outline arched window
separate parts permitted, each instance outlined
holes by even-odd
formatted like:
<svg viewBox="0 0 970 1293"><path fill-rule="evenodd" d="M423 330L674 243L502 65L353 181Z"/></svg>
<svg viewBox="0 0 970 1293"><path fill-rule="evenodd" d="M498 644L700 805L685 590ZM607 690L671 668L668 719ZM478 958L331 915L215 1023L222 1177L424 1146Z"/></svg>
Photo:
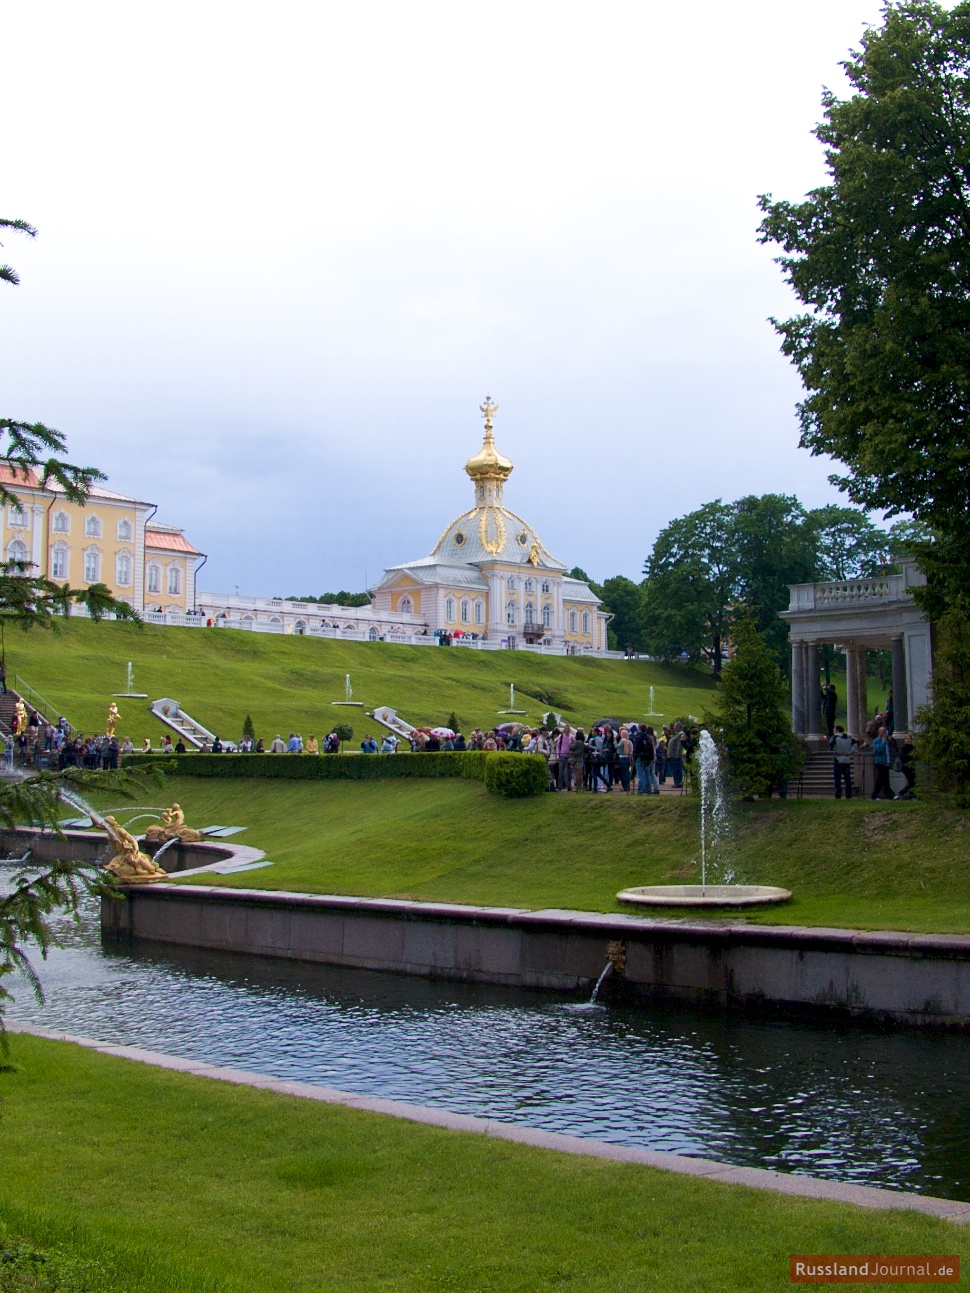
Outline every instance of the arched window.
<svg viewBox="0 0 970 1293"><path fill-rule="evenodd" d="M126 518L122 518L117 525L117 539L120 541L130 541L133 536L133 528L130 520Z"/></svg>
<svg viewBox="0 0 970 1293"><path fill-rule="evenodd" d="M534 624L534 607L531 601L525 605L524 620L525 625L530 626Z"/></svg>
<svg viewBox="0 0 970 1293"><path fill-rule="evenodd" d="M401 597L399 604L399 611L404 614L409 614L413 613L413 604L412 599L406 595Z"/></svg>
<svg viewBox="0 0 970 1293"><path fill-rule="evenodd" d="M475 601L474 616L474 621L476 625L483 625L485 617L485 609L484 604L480 599Z"/></svg>
<svg viewBox="0 0 970 1293"><path fill-rule="evenodd" d="M470 622L470 617L471 609L469 600L466 598L462 598L460 605L460 614L461 622L466 624Z"/></svg>
<svg viewBox="0 0 970 1293"><path fill-rule="evenodd" d="M54 514L52 528L55 533L62 534L66 534L70 532L70 519L68 514L64 510L60 510Z"/></svg>
<svg viewBox="0 0 970 1293"><path fill-rule="evenodd" d="M180 564L174 563L168 566L167 579L167 587L169 595L180 595L182 590L182 568Z"/></svg>
<svg viewBox="0 0 970 1293"><path fill-rule="evenodd" d="M272 616L269 622L274 625L281 626L282 624L280 617L276 616Z"/></svg>
<svg viewBox="0 0 970 1293"><path fill-rule="evenodd" d="M93 514L89 514L85 519L84 532L86 537L100 538L102 535L102 524L100 518Z"/></svg>
<svg viewBox="0 0 970 1293"><path fill-rule="evenodd" d="M83 577L85 582L92 583L99 582L101 577L101 552L96 548L87 548L84 553L84 566Z"/></svg>
<svg viewBox="0 0 970 1293"><path fill-rule="evenodd" d="M12 527L26 527L28 523L27 513L25 508L19 503L14 503L9 506L8 513L8 524Z"/></svg>
<svg viewBox="0 0 970 1293"><path fill-rule="evenodd" d="M10 542L7 547L7 560L11 562L23 563L26 564L29 559L29 555L27 547L25 543L18 539Z"/></svg>
<svg viewBox="0 0 970 1293"><path fill-rule="evenodd" d="M150 561L147 567L147 591L150 593L159 593L161 589L161 569L160 564L156 561Z"/></svg>
<svg viewBox="0 0 970 1293"><path fill-rule="evenodd" d="M131 553L125 550L120 550L116 556L116 585L123 587L130 585L132 581L132 557Z"/></svg>
<svg viewBox="0 0 970 1293"><path fill-rule="evenodd" d="M570 610L569 615L569 631L572 633L576 633L578 629L578 616L576 610Z"/></svg>
<svg viewBox="0 0 970 1293"><path fill-rule="evenodd" d="M69 550L66 544L59 543L54 545L51 551L51 578L55 580L68 579Z"/></svg>
<svg viewBox="0 0 970 1293"><path fill-rule="evenodd" d="M377 641L379 638L379 634L378 630L376 626L372 626L368 631L368 639L372 641Z"/></svg>
<svg viewBox="0 0 970 1293"><path fill-rule="evenodd" d="M445 600L445 618L447 622L453 622L455 618L455 599L449 596Z"/></svg>
<svg viewBox="0 0 970 1293"><path fill-rule="evenodd" d="M547 595L550 591L550 584L547 580L542 582L541 587L541 592Z"/></svg>
<svg viewBox="0 0 970 1293"><path fill-rule="evenodd" d="M590 616L589 612L584 612L582 618L583 630L582 628L583 634L589 635L590 631Z"/></svg>
<svg viewBox="0 0 970 1293"><path fill-rule="evenodd" d="M512 592L516 586L516 581L514 576L510 575L507 579L507 589Z"/></svg>
<svg viewBox="0 0 970 1293"><path fill-rule="evenodd" d="M251 628L254 622L254 618L251 614L247 614L242 617L241 624L247 628Z"/></svg>
<svg viewBox="0 0 970 1293"><path fill-rule="evenodd" d="M517 607L515 601L510 599L507 604L507 624L512 625L516 624L517 612Z"/></svg>
<svg viewBox="0 0 970 1293"><path fill-rule="evenodd" d="M543 606L542 613L542 623L545 628L550 628L552 621L552 608L548 603Z"/></svg>

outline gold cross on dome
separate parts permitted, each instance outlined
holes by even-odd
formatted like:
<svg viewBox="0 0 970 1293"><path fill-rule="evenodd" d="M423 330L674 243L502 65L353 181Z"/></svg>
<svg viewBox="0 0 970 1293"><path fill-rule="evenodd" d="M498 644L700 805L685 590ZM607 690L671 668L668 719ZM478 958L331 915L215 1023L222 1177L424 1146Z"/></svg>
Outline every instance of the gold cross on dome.
<svg viewBox="0 0 970 1293"><path fill-rule="evenodd" d="M498 410L499 406L492 403L490 395L487 395L484 404L479 407L484 416L486 433L492 431L492 417Z"/></svg>

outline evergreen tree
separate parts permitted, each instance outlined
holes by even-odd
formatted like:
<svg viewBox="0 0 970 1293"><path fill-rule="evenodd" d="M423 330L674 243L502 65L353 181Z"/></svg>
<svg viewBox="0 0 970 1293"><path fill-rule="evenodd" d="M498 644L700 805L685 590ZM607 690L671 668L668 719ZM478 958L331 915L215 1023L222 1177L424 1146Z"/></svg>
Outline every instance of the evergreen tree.
<svg viewBox="0 0 970 1293"><path fill-rule="evenodd" d="M452 711L445 725L457 734L461 730L459 720L455 712Z"/></svg>
<svg viewBox="0 0 970 1293"><path fill-rule="evenodd" d="M933 703L921 709L915 717L920 728L917 744L918 756L931 765L936 789L951 796L964 807L970 806L970 609L965 599L960 598L938 621L934 656Z"/></svg>
<svg viewBox="0 0 970 1293"><path fill-rule="evenodd" d="M733 790L744 798L766 793L794 776L801 763L800 745L792 733L786 680L777 665L771 648L750 615L745 615L733 626L734 655L723 667L713 706L703 720L717 743L725 749L727 770Z"/></svg>
<svg viewBox="0 0 970 1293"><path fill-rule="evenodd" d="M250 739L255 741L256 737L255 729L251 715L247 713L244 722L242 730L243 737Z"/></svg>

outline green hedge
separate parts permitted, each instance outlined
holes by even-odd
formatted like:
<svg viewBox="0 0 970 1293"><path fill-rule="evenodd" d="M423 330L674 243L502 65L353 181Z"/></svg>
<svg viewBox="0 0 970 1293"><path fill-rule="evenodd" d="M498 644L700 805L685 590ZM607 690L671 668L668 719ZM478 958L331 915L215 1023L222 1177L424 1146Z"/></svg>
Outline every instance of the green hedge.
<svg viewBox="0 0 970 1293"><path fill-rule="evenodd" d="M510 797L519 797L541 793L548 785L546 762L541 756L502 752L465 751L428 753L307 755L275 754L191 754L172 756L134 754L122 757L122 767L159 770L171 774L204 778L314 780L362 780L459 777L483 781L490 792Z"/></svg>
<svg viewBox="0 0 970 1293"><path fill-rule="evenodd" d="M485 763L484 778L486 787L490 792L508 797L524 797L540 794L547 790L549 785L549 775L545 759L540 755L528 755L502 752L491 754Z"/></svg>
<svg viewBox="0 0 970 1293"><path fill-rule="evenodd" d="M223 778L309 780L375 780L379 779L462 777L485 781L486 753L478 751L429 753L304 755L281 754L245 754L127 755L122 760L122 766L133 768L152 768L179 775L206 778ZM510 756L520 759L526 756Z"/></svg>

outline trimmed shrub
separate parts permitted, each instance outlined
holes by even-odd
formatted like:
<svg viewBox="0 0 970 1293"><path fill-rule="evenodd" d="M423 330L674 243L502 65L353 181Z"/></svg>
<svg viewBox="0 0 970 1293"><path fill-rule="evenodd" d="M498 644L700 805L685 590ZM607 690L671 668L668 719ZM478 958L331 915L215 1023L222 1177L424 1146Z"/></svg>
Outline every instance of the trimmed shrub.
<svg viewBox="0 0 970 1293"><path fill-rule="evenodd" d="M360 780L461 777L484 781L486 759L498 757L481 751L449 752L432 753L304 755L282 754L189 754L174 757L135 754L122 757L122 766L134 769L155 769L176 775L227 779Z"/></svg>
<svg viewBox="0 0 970 1293"><path fill-rule="evenodd" d="M535 795L545 792L549 784L549 776L545 759L540 755L527 755L504 753L490 753L485 764L484 779L487 790L492 793L510 797L523 797Z"/></svg>

